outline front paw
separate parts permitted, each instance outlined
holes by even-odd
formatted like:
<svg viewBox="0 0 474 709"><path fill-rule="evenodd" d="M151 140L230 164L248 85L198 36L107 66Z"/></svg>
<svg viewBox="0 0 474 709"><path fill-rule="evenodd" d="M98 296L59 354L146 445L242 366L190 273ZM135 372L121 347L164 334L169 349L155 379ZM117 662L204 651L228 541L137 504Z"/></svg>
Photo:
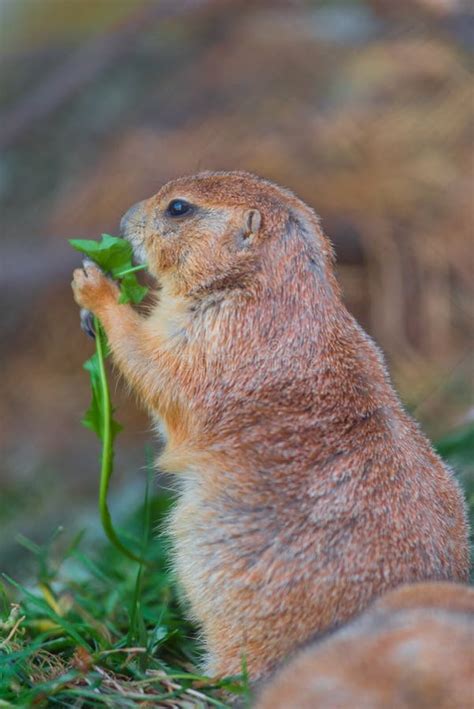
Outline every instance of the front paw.
<svg viewBox="0 0 474 709"><path fill-rule="evenodd" d="M119 296L119 287L103 273L99 267L89 260L84 260L83 267L75 270L73 274L72 288L76 302L79 306L93 312L95 315L100 315L101 309L112 303L117 303Z"/></svg>

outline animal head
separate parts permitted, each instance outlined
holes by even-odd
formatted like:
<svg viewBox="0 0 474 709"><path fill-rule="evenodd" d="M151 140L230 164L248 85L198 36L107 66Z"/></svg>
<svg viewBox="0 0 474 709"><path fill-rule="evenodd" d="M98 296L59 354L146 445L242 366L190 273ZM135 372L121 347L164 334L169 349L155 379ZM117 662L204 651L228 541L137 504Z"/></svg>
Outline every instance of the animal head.
<svg viewBox="0 0 474 709"><path fill-rule="evenodd" d="M168 183L154 196L131 207L121 220L122 235L132 243L137 261L147 261L150 272L160 280L170 278L176 291L188 294L208 293L212 291L244 288L258 277L264 263L283 258L294 233L299 232L313 259L324 272L332 260L331 247L320 231L317 218L313 211L291 193L266 180L244 172L206 172L194 176L181 178Z"/></svg>

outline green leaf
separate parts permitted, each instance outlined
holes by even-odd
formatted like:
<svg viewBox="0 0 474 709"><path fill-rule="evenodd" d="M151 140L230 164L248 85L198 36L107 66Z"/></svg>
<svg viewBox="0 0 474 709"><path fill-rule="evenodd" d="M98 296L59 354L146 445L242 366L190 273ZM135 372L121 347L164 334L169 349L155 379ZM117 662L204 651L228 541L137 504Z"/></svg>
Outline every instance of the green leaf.
<svg viewBox="0 0 474 709"><path fill-rule="evenodd" d="M84 426L95 432L101 441L103 440L104 430L104 422L107 412L104 408L103 398L101 395L101 376L99 360L97 351L84 363L83 368L89 372L92 392L92 399L89 407L81 421ZM114 440L117 434L122 430L122 426L112 417L111 422L112 441ZM116 410L112 409L112 414ZM102 336L102 332L101 334L96 336Z"/></svg>
<svg viewBox="0 0 474 709"><path fill-rule="evenodd" d="M7 595L4 587L2 583L0 583L0 622L7 619L9 614L9 604Z"/></svg>
<svg viewBox="0 0 474 709"><path fill-rule="evenodd" d="M123 239L105 234L103 234L100 242L93 240L71 239L70 244L77 250L83 253L102 267L105 271L114 275L114 271L117 273L131 266L133 254L131 244Z"/></svg>
<svg viewBox="0 0 474 709"><path fill-rule="evenodd" d="M145 296L148 290L146 287L139 284L134 273L128 273L121 279L121 294L119 299L119 303L126 303L131 302L136 304L141 302Z"/></svg>
<svg viewBox="0 0 474 709"><path fill-rule="evenodd" d="M133 266L133 251L130 243L123 239L106 234L102 234L101 241L78 239L69 240L71 245L96 263L107 273L119 281L121 290L119 304L130 303L138 304L143 300L148 290L145 286L140 285L134 273L147 267L143 265Z"/></svg>

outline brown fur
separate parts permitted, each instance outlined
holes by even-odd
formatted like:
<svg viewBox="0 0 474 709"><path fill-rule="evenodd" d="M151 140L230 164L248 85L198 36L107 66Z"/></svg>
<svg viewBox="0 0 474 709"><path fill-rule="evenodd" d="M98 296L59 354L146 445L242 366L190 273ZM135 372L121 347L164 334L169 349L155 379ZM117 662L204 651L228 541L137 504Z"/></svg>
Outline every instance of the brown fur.
<svg viewBox="0 0 474 709"><path fill-rule="evenodd" d="M373 606L374 609L385 611L396 610L421 608L425 609L429 608L454 611L464 613L474 613L474 588L466 585L443 582L418 583L403 585L377 599Z"/></svg>
<svg viewBox="0 0 474 709"><path fill-rule="evenodd" d="M257 709L314 709L318 708L350 709L472 709L474 696L474 589L457 584L439 583L419 583L390 592L359 618L302 652L268 683L256 705Z"/></svg>
<svg viewBox="0 0 474 709"><path fill-rule="evenodd" d="M129 306L117 304L117 288L94 265L75 271L73 287L78 304L95 312L105 327L115 363L160 425L166 444L158 463L162 469L179 474L180 497L168 525L174 542L176 569L194 617L202 627L208 654L205 670L211 674L238 674L245 653L252 678L264 675L291 650L315 634L339 624L364 609L375 595L404 582L426 579L466 580L468 565L467 531L463 502L457 484L411 418L403 410L389 380L379 350L344 307L334 275L332 250L313 211L291 193L251 174L237 173L206 173L168 183L155 196L132 208L123 219L123 231L162 286L149 317L141 317ZM172 219L165 211L171 199L182 198L197 206L191 215Z"/></svg>

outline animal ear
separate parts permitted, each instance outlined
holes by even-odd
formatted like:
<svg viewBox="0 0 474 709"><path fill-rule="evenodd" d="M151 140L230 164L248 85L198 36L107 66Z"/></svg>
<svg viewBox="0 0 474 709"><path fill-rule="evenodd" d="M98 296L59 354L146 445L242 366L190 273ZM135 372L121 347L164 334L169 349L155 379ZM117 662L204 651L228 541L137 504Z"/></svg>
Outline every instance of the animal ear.
<svg viewBox="0 0 474 709"><path fill-rule="evenodd" d="M251 209L246 211L244 215L246 231L249 236L253 236L257 234L260 228L261 224L261 215L258 209Z"/></svg>
<svg viewBox="0 0 474 709"><path fill-rule="evenodd" d="M260 211L256 209L248 209L243 212L242 217L241 225L236 235L236 245L239 250L246 250L251 246L260 228L262 219Z"/></svg>
<svg viewBox="0 0 474 709"><path fill-rule="evenodd" d="M261 225L261 213L256 209L249 209L244 212L243 217L242 234L241 232L242 245L248 246L253 240L256 235L257 235Z"/></svg>

